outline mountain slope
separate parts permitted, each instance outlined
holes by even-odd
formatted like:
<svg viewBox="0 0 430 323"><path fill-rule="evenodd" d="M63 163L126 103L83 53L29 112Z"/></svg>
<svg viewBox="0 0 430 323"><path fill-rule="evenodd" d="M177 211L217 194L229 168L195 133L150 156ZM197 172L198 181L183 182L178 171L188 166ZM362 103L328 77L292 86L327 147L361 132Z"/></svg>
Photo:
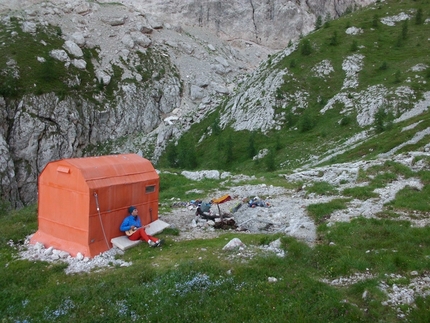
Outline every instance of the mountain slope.
<svg viewBox="0 0 430 323"><path fill-rule="evenodd" d="M236 89L236 94L224 102L220 109L203 124L195 126L182 140L182 145L192 141L199 141L196 151L198 168L215 168L256 171L271 164L267 159L276 160L270 168L287 170L330 162L349 161L412 149L428 150L430 90L429 32L428 5L424 2L398 3L394 1L386 1L326 23L320 29L292 44L279 54L273 55ZM266 154L266 163L256 162L258 150L261 156ZM224 129L218 132L214 136L214 129Z"/></svg>
<svg viewBox="0 0 430 323"><path fill-rule="evenodd" d="M164 141L181 130L171 124L182 116L186 123L193 121L186 118L188 114L198 119L197 108L199 114L215 105L218 99L229 93L230 81L253 66L271 50L252 45L255 55L247 56L202 30L170 25L148 20L145 14L118 3L101 3L90 1L59 1L52 2L33 1L22 8L1 12L0 27L0 121L0 197L16 207L35 202L37 198L37 177L48 162L63 158L129 152L139 153L151 160L164 146Z"/></svg>

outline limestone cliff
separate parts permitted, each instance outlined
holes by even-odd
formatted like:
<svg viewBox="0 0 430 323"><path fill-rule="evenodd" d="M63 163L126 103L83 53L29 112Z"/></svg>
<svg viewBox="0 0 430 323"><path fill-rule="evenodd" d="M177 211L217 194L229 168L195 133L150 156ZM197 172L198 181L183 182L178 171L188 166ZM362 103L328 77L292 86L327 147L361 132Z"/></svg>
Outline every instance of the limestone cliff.
<svg viewBox="0 0 430 323"><path fill-rule="evenodd" d="M121 2L137 8L157 19L174 24L179 23L208 29L218 37L231 43L238 45L244 40L252 42L275 49L283 49L289 41L297 39L313 30L318 16L324 20L337 18L346 12L374 3L374 0L325 0L309 1L299 0L295 1L277 0L236 0L230 1L208 0L175 0L167 1L151 0L147 1L123 0Z"/></svg>

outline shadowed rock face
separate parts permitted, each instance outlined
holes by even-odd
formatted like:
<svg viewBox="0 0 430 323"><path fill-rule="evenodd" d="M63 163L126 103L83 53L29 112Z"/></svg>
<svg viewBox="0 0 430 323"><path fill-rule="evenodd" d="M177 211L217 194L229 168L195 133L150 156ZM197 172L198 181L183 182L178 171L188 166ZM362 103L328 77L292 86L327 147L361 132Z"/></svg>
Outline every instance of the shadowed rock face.
<svg viewBox="0 0 430 323"><path fill-rule="evenodd" d="M13 100L0 97L0 197L10 202L14 208L37 201L37 177L50 160L96 154L137 152L152 160L156 160L163 150L168 140L179 136L215 108L224 97L231 94L237 83L277 49L282 48L290 41L313 30L317 16L338 17L347 7L364 6L374 1L329 1L262 1L160 1L121 0L114 3L108 1L89 2L82 0L23 1L3 0L0 4L0 19L7 24L10 17L18 17L23 32L34 35L39 27L48 25L60 27L64 45L50 52L48 56L63 63L65 67L87 71L90 66L94 66L94 87L98 82L108 86L114 76L113 66L120 66L122 73L113 100L108 101L103 93L89 100L82 95L65 94L61 99L55 94L29 95ZM135 66L142 63L137 59L141 53L148 54L149 50L155 68L149 75L138 72ZM25 77L17 61L9 60L6 69L18 78ZM97 49L98 61L91 61L83 56L82 49ZM108 142L115 142L119 138L128 138L108 150L96 150ZM80 80L72 76L67 82L70 88L79 84ZM42 63L45 57L34 57L34 61ZM166 72L162 76L157 70Z"/></svg>

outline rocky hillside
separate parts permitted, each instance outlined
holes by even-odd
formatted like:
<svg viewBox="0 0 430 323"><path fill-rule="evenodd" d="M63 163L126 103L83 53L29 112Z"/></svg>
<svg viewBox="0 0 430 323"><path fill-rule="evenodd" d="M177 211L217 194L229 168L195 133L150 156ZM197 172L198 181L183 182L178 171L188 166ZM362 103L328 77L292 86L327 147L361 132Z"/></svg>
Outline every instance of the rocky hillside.
<svg viewBox="0 0 430 323"><path fill-rule="evenodd" d="M273 55L239 85L232 96L224 101L220 109L200 125L195 125L179 142L179 148L196 141L197 169L222 169L237 172L258 172L264 168L268 170L295 171L299 168L331 163L391 156L397 153L419 149L426 155L428 151L430 90L429 86L430 68L427 54L430 49L428 40L429 24L428 7L420 3L383 2L327 23L301 40L290 43L285 49ZM176 163L185 166L187 161L175 160L167 156L165 160L172 166ZM173 144L168 151L174 151Z"/></svg>
<svg viewBox="0 0 430 323"><path fill-rule="evenodd" d="M0 196L15 208L35 201L37 194L37 177L47 162L61 158L135 151L156 162L169 138L177 138L193 124L215 109L223 98L232 94L237 85L265 59L290 41L313 30L319 18L330 20L374 1L343 1L341 5L335 1L300 2L280 1L251 1L244 6L242 2L200 1L115 1L56 0L48 2L35 0L21 1L5 0L0 3L1 42L0 105L1 109L0 156Z"/></svg>

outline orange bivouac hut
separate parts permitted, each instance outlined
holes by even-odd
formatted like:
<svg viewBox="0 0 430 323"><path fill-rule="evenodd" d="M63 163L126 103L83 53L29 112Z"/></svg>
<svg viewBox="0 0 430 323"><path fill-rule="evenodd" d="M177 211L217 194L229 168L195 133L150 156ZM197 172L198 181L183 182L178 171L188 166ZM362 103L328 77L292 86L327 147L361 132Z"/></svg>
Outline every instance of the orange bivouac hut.
<svg viewBox="0 0 430 323"><path fill-rule="evenodd" d="M84 256L93 257L111 248L111 239L123 235L119 228L123 220L128 214L127 210L130 205L137 207L143 225L149 224L158 219L159 177L150 161L135 154L116 155L93 157L65 159L48 163L40 175L38 182L38 230L31 239L31 243L41 242L46 246L69 252L74 257L80 252Z"/></svg>

